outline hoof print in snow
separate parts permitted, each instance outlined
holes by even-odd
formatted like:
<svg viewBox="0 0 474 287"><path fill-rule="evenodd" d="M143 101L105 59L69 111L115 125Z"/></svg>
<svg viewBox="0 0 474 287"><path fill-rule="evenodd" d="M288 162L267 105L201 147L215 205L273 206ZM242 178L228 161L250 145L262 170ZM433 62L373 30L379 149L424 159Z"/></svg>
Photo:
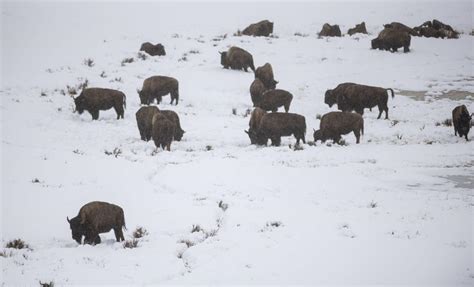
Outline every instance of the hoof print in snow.
<svg viewBox="0 0 474 287"><path fill-rule="evenodd" d="M271 222L267 222L266 225L259 231L262 232L273 231L274 229L279 228L284 226L282 222L280 221L269 221Z"/></svg>

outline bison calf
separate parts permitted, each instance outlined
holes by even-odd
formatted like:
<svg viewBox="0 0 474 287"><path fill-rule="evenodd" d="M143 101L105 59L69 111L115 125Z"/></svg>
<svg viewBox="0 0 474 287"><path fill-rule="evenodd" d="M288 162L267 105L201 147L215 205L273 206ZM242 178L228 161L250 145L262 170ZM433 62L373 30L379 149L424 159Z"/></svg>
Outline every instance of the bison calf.
<svg viewBox="0 0 474 287"><path fill-rule="evenodd" d="M255 69L252 55L248 52L238 47L233 46L226 52L219 52L221 55L221 65L226 69L230 68L234 70L243 70L247 73L249 66L252 71L256 72Z"/></svg>
<svg viewBox="0 0 474 287"><path fill-rule="evenodd" d="M158 44L154 45L152 43L148 42L146 42L141 45L140 51L146 52L148 54L152 56L162 56L166 55L164 47L162 44Z"/></svg>
<svg viewBox="0 0 474 287"><path fill-rule="evenodd" d="M273 71L271 64L267 63L266 64L262 66L257 68L255 72L255 77L256 79L260 79L264 85L266 89L274 89L276 88L276 84L278 84L278 81L275 81Z"/></svg>
<svg viewBox="0 0 474 287"><path fill-rule="evenodd" d="M455 135L459 135L461 137L465 137L466 141L468 141L468 135L470 128L471 124L471 120L472 118L468 111L466 106L464 104L453 109L452 114L452 120L454 128L455 134Z"/></svg>
<svg viewBox="0 0 474 287"><path fill-rule="evenodd" d="M97 120L99 117L99 111L114 108L117 114L117 119L124 118L124 109L126 106L126 97L124 93L117 90L100 88L88 88L83 90L79 96L74 99L75 105L76 106L75 110L81 115L85 110L89 112L94 120Z"/></svg>
<svg viewBox="0 0 474 287"><path fill-rule="evenodd" d="M359 144L360 140L360 135L364 133L364 123L363 119L361 115L355 113L343 112L331 112L326 114L321 118L319 130L315 130L313 135L315 143L318 139L323 142L331 138L335 143L339 143L341 136L349 133L353 132L356 138L356 143Z"/></svg>
<svg viewBox="0 0 474 287"><path fill-rule="evenodd" d="M138 125L139 132L142 140L147 141L151 140L152 134L152 121L154 114L158 113L159 111L158 107L154 106L144 106L139 109L136 113L137 127Z"/></svg>
<svg viewBox="0 0 474 287"><path fill-rule="evenodd" d="M72 233L72 238L81 245L83 236L85 237L84 244L95 244L100 243L100 239L99 234L108 232L113 228L115 234L116 240L120 241L124 240L122 228L125 228L125 222L123 209L116 205L105 202L94 201L86 204L80 210L77 216L71 219L67 218L67 221L70 225Z"/></svg>
<svg viewBox="0 0 474 287"><path fill-rule="evenodd" d="M254 143L265 146L270 138L272 145L277 146L281 145L281 137L294 135L297 140L298 145L301 139L305 143L306 124L305 117L297 114L289 113L271 113L267 114L264 114L261 118L258 129L246 131L250 138L252 143Z"/></svg>
<svg viewBox="0 0 474 287"><path fill-rule="evenodd" d="M288 112L293 98L292 94L287 91L279 89L269 90L263 93L261 97L261 101L255 104L255 106L267 111L277 112L279 107L284 106L285 112Z"/></svg>
<svg viewBox="0 0 474 287"><path fill-rule="evenodd" d="M157 148L161 147L162 149L166 149L170 152L170 145L173 140L175 132L175 124L170 120L162 113L157 113L153 116L152 123L152 138Z"/></svg>
<svg viewBox="0 0 474 287"><path fill-rule="evenodd" d="M153 76L144 80L142 90L137 90L139 95L141 104L150 105L156 98L158 105L161 101L163 96L170 94L171 96L171 100L170 104L173 104L173 100L177 106L179 99L179 85L178 81L174 78L165 76Z"/></svg>

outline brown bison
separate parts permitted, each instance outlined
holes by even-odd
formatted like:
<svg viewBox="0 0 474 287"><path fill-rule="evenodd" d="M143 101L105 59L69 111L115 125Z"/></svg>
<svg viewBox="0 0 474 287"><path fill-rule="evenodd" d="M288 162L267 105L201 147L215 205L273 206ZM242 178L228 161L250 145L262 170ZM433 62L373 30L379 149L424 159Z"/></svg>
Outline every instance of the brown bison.
<svg viewBox="0 0 474 287"><path fill-rule="evenodd" d="M251 142L260 145L266 145L270 138L273 146L278 146L281 144L281 137L294 135L297 140L298 145L301 139L305 143L306 124L305 117L297 114L289 113L269 113L263 115L261 118L258 129L246 131L251 140Z"/></svg>
<svg viewBox="0 0 474 287"><path fill-rule="evenodd" d="M181 141L182 138L185 132L186 131L182 130L179 117L177 113L171 110L162 110L159 112L166 116L169 120L173 122L175 126L174 140L179 141Z"/></svg>
<svg viewBox="0 0 474 287"><path fill-rule="evenodd" d="M108 232L113 228L117 242L124 240L124 236L121 228L126 228L125 225L124 213L122 208L116 205L105 202L94 201L86 204L80 210L77 216L71 219L67 217L67 221L70 225L72 233L72 237L77 243L81 244L84 235L84 244L97 244L101 242L99 234Z"/></svg>
<svg viewBox="0 0 474 287"><path fill-rule="evenodd" d="M257 78L251 83L250 89L251 99L254 107L261 101L262 95L266 90L265 86L261 80Z"/></svg>
<svg viewBox="0 0 474 287"><path fill-rule="evenodd" d="M351 112L350 111L354 110L361 115L363 115L365 107L370 109L377 106L379 110L379 114L377 118L380 119L382 112L385 111L386 119L388 119L388 108L387 104L388 100L387 90L391 92L393 99L394 95L393 89L387 88L389 89L384 88L350 83L345 83L340 85L333 90L326 91L325 102L331 107L334 103L334 99L338 105L338 110Z"/></svg>
<svg viewBox="0 0 474 287"><path fill-rule="evenodd" d="M252 71L256 72L255 69L252 55L248 52L238 47L233 46L226 52L219 52L221 55L221 65L226 69L230 68L236 70L243 70L247 73L249 66Z"/></svg>
<svg viewBox="0 0 474 287"><path fill-rule="evenodd" d="M471 120L472 118L468 111L466 106L464 104L453 109L452 114L452 120L454 128L455 134L455 135L459 135L461 137L465 137L466 141L468 141L468 135L470 128L471 124Z"/></svg>
<svg viewBox="0 0 474 287"><path fill-rule="evenodd" d="M82 114L85 110L89 112L94 120L99 119L99 110L107 110L112 108L116 111L117 115L117 119L124 118L124 109L126 106L126 97L124 93L120 91L111 89L97 88L87 88L82 91L80 95L74 99L75 105L75 111L78 111L79 114Z"/></svg>
<svg viewBox="0 0 474 287"><path fill-rule="evenodd" d="M378 37L371 41L371 45L372 49L376 49L385 50L393 52L397 52L398 48L404 47L404 54L410 51L411 36L406 32L399 30L391 28L386 28L379 33Z"/></svg>
<svg viewBox="0 0 474 287"><path fill-rule="evenodd" d="M322 116L320 123L320 130L314 130L313 138L315 142L319 140L323 142L331 138L335 143L339 143L341 136L349 133L353 132L356 138L356 143L359 144L360 140L360 135L364 133L364 123L363 119L361 115L355 113L345 112L330 112Z"/></svg>
<svg viewBox="0 0 474 287"><path fill-rule="evenodd" d="M177 106L179 99L179 85L178 81L174 78L165 76L153 76L144 80L142 90L137 90L139 95L141 104L150 105L156 98L158 105L161 101L163 96L170 94L171 98L170 104L173 104L173 100Z"/></svg>
<svg viewBox="0 0 474 287"><path fill-rule="evenodd" d="M431 23L431 21L427 21L423 23L423 24L419 26L414 28L414 30L416 30L420 36L428 37L428 38L432 37L437 38L444 38L453 39L451 38L457 39L459 36L459 32L455 31L450 25L445 24L438 20L434 19Z"/></svg>
<svg viewBox="0 0 474 287"><path fill-rule="evenodd" d="M158 44L154 45L152 43L148 42L146 42L141 45L140 51L146 52L148 54L152 56L162 56L166 55L164 47L162 44Z"/></svg>
<svg viewBox="0 0 474 287"><path fill-rule="evenodd" d="M267 63L266 64L262 66L257 68L255 72L255 78L260 79L265 86L266 89L274 89L276 88L276 84L278 84L278 81L275 81L271 64Z"/></svg>
<svg viewBox="0 0 474 287"><path fill-rule="evenodd" d="M393 23L385 24L384 26L385 28L389 28L405 32L411 35L412 36L419 36L419 35L416 30L405 25L401 23L397 22L391 22Z"/></svg>
<svg viewBox="0 0 474 287"><path fill-rule="evenodd" d="M157 106L143 106L136 112L136 116L137 124L141 138L141 139L145 141L149 141L151 139L152 135L152 121L154 114L160 112Z"/></svg>
<svg viewBox="0 0 474 287"><path fill-rule="evenodd" d="M157 113L153 116L152 123L152 138L157 148L161 147L163 149L170 151L170 145L173 140L175 132L175 124L170 120L162 113Z"/></svg>
<svg viewBox="0 0 474 287"><path fill-rule="evenodd" d="M327 23L325 23L322 28L318 35L321 37L325 36L332 37L341 37L341 31L338 25L331 25Z"/></svg>
<svg viewBox="0 0 474 287"><path fill-rule="evenodd" d="M267 37L271 34L273 33L273 27L274 23L267 20L264 20L257 23L252 24L250 25L242 31L243 36L244 35L253 36L262 36Z"/></svg>
<svg viewBox="0 0 474 287"><path fill-rule="evenodd" d="M252 111L249 123L249 130L245 132L248 134L253 134L259 129L261 120L262 118L266 113L266 111L262 109L258 108L256 108ZM251 144L256 144L255 138L250 136Z"/></svg>
<svg viewBox="0 0 474 287"><path fill-rule="evenodd" d="M279 89L269 90L264 92L261 97L261 101L256 103L255 106L267 111L277 112L279 107L284 106L285 112L289 112L290 105L293 98L293 95L287 91Z"/></svg>
<svg viewBox="0 0 474 287"><path fill-rule="evenodd" d="M368 34L368 31L367 33L365 22L361 22L363 23L357 24L354 28L350 28L347 33L351 36L357 33Z"/></svg>

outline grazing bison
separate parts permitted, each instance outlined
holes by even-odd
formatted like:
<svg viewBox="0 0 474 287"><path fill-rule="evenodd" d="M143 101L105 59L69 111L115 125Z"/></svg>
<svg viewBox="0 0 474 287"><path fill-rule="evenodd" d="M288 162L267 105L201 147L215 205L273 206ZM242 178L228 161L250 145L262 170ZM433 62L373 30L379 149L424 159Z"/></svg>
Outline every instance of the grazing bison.
<svg viewBox="0 0 474 287"><path fill-rule="evenodd" d="M152 138L157 148L161 146L162 150L166 148L170 152L170 145L173 140L175 132L175 124L170 120L162 113L157 113L153 116L152 123Z"/></svg>
<svg viewBox="0 0 474 287"><path fill-rule="evenodd" d="M261 97L261 101L256 104L255 106L267 111L277 112L279 107L284 106L285 112L289 112L290 105L293 98L292 94L287 91L279 89L269 90L264 92Z"/></svg>
<svg viewBox="0 0 474 287"><path fill-rule="evenodd" d="M357 24L354 28L350 28L347 33L351 36L357 33L368 34L368 31L367 33L365 22L361 22L363 23Z"/></svg>
<svg viewBox="0 0 474 287"><path fill-rule="evenodd" d="M249 66L252 71L256 72L255 69L252 55L248 52L238 47L233 46L226 52L219 52L221 55L221 65L226 69L230 68L236 70L243 70L247 73Z"/></svg>
<svg viewBox="0 0 474 287"><path fill-rule="evenodd" d="M265 86L261 80L257 78L251 83L250 89L251 99L254 107L261 101L262 95L266 90Z"/></svg>
<svg viewBox="0 0 474 287"><path fill-rule="evenodd" d="M429 37L440 38L457 39L459 36L459 32L455 31L450 25L445 24L435 19L431 22L432 21L427 21L423 23L423 24L419 26L414 28L419 34L420 36Z"/></svg>
<svg viewBox="0 0 474 287"><path fill-rule="evenodd" d="M362 116L365 108L371 109L376 106L378 107L379 111L378 119L380 119L382 112L385 111L386 119L388 119L388 108L387 104L388 100L388 96L387 91L391 91L392 97L394 97L394 93L392 89L388 88L389 89L384 88L350 83L345 83L340 85L330 92L326 92L326 97L325 101L331 107L335 98L338 105L338 109L342 111L350 111L354 110Z"/></svg>
<svg viewBox="0 0 474 287"><path fill-rule="evenodd" d="M266 114L265 110L259 108L255 108L251 113L251 117L249 123L249 130L244 132L246 132L249 136L251 141L251 144L256 144L256 140L255 137L250 137L250 135L256 133L256 131L258 131L262 117Z"/></svg>
<svg viewBox="0 0 474 287"><path fill-rule="evenodd" d="M146 52L148 54L152 56L162 56L166 55L164 47L162 44L158 44L154 45L152 43L148 42L146 42L141 45L140 51Z"/></svg>
<svg viewBox="0 0 474 287"><path fill-rule="evenodd" d="M162 110L159 112L166 116L169 120L173 122L175 126L174 135L174 140L179 141L181 141L182 138L185 132L186 131L182 130L180 123L180 120L178 115L176 112L169 110Z"/></svg>
<svg viewBox="0 0 474 287"><path fill-rule="evenodd" d="M466 142L468 139L468 135L470 128L471 124L471 120L472 118L468 111L466 106L464 105L460 105L462 106L457 106L452 112L452 120L454 128L455 134L455 135L459 135L461 137L465 136Z"/></svg>
<svg viewBox="0 0 474 287"><path fill-rule="evenodd" d="M364 133L364 123L363 119L361 115L355 113L345 112L330 112L322 116L320 123L320 129L314 131L314 141L320 140L324 142L329 139L332 139L335 143L339 143L341 136L349 133L353 132L356 138L356 143L359 144L360 140L360 135Z"/></svg>
<svg viewBox="0 0 474 287"><path fill-rule="evenodd" d="M327 23L325 23L322 28L318 35L321 37L325 36L332 37L341 37L341 31L338 25L331 25Z"/></svg>
<svg viewBox="0 0 474 287"><path fill-rule="evenodd" d="M152 130L152 121L154 114L160 112L157 106L143 106L136 112L136 116L137 124L140 134L142 140L147 141L151 140Z"/></svg>
<svg viewBox="0 0 474 287"><path fill-rule="evenodd" d="M116 111L117 115L117 119L124 118L124 109L126 106L126 97L124 93L120 91L111 89L95 88L87 88L82 91L80 95L74 99L75 105L75 110L82 114L85 110L89 112L94 120L99 119L99 110L107 110L112 108Z"/></svg>
<svg viewBox="0 0 474 287"><path fill-rule="evenodd" d="M266 89L275 89L277 83L279 82L274 80L273 70L271 64L267 63L266 64L262 66L257 68L255 72L255 78L260 79L265 86Z"/></svg>
<svg viewBox="0 0 474 287"><path fill-rule="evenodd" d="M269 113L263 115L261 118L258 129L246 131L250 138L252 143L255 143L259 145L266 145L268 140L271 139L272 145L277 146L281 145L281 137L294 135L297 140L298 145L301 139L305 143L306 124L304 116L291 113Z"/></svg>
<svg viewBox="0 0 474 287"><path fill-rule="evenodd" d="M393 23L383 25L385 28L389 28L405 32L411 35L412 36L419 36L419 35L416 30L413 29L401 23L397 22L391 22Z"/></svg>
<svg viewBox="0 0 474 287"><path fill-rule="evenodd" d="M410 48L411 37L408 33L401 30L390 28L386 28L380 32L377 38L373 39L371 43L372 49L378 49L391 51L396 52L399 48L403 47L405 53L410 52L409 46Z"/></svg>
<svg viewBox="0 0 474 287"><path fill-rule="evenodd" d="M179 99L179 85L178 81L174 78L165 76L153 76L144 80L142 90L137 90L139 95L141 104L150 105L156 98L158 105L161 101L163 96L170 94L171 98L170 104L172 104L174 100L177 106Z"/></svg>
<svg viewBox="0 0 474 287"><path fill-rule="evenodd" d="M262 36L267 37L271 34L273 33L273 25L274 23L267 20L264 20L257 23L252 24L250 25L242 31L243 36L244 35L253 36Z"/></svg>
<svg viewBox="0 0 474 287"><path fill-rule="evenodd" d="M77 243L82 244L82 238L84 235L84 244L97 244L101 242L99 234L108 232L113 228L115 234L116 240L120 241L124 240L124 236L122 230L125 226L125 222L123 209L116 205L104 202L95 201L85 204L80 210L77 216L71 219L67 218L67 221L70 225L72 233L72 237Z"/></svg>

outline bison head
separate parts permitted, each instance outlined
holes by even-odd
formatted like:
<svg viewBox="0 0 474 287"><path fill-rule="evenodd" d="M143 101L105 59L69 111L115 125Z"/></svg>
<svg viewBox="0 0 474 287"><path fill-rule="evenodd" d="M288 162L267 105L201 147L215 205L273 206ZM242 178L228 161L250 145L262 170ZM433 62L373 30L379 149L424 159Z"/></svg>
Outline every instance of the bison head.
<svg viewBox="0 0 474 287"><path fill-rule="evenodd" d="M249 129L248 131L245 130L249 137L251 142L251 144L264 145L267 143L267 138L265 137L257 131L253 129Z"/></svg>
<svg viewBox="0 0 474 287"><path fill-rule="evenodd" d="M325 139L324 139L322 134L320 130L316 130L312 129L314 130L313 139L314 137L314 142L319 141L317 140L325 141Z"/></svg>
<svg viewBox="0 0 474 287"><path fill-rule="evenodd" d="M80 114L82 114L86 108L85 104L85 100L84 97L79 96L74 99L75 105L75 111L76 111Z"/></svg>
<svg viewBox="0 0 474 287"><path fill-rule="evenodd" d="M221 56L221 65L226 66L228 66L227 59L227 52L220 52Z"/></svg>
<svg viewBox="0 0 474 287"><path fill-rule="evenodd" d="M140 102L143 105L148 105L149 103L148 104L148 99L146 95L143 92L143 91L137 89L137 93L139 94Z"/></svg>
<svg viewBox="0 0 474 287"><path fill-rule="evenodd" d="M176 135L175 140L180 141L182 138L185 132L184 130L180 129L179 129L177 133L174 135Z"/></svg>
<svg viewBox="0 0 474 287"><path fill-rule="evenodd" d="M371 48L374 49L381 49L382 47L381 48L381 43L380 39L376 38L372 40L371 43Z"/></svg>
<svg viewBox="0 0 474 287"><path fill-rule="evenodd" d="M271 89L275 89L277 84L278 84L278 81L276 81L273 79L272 79L268 88Z"/></svg>
<svg viewBox="0 0 474 287"><path fill-rule="evenodd" d="M82 223L81 225L81 220L78 215L75 217L69 220L69 218L67 218L68 223L70 224L70 228L72 233L72 238L79 244L83 243L82 242L82 238L85 234L86 233L86 229Z"/></svg>
<svg viewBox="0 0 474 287"><path fill-rule="evenodd" d="M330 107L332 107L336 102L336 100L334 96L333 95L333 90L330 89L325 92L325 98L324 102Z"/></svg>

